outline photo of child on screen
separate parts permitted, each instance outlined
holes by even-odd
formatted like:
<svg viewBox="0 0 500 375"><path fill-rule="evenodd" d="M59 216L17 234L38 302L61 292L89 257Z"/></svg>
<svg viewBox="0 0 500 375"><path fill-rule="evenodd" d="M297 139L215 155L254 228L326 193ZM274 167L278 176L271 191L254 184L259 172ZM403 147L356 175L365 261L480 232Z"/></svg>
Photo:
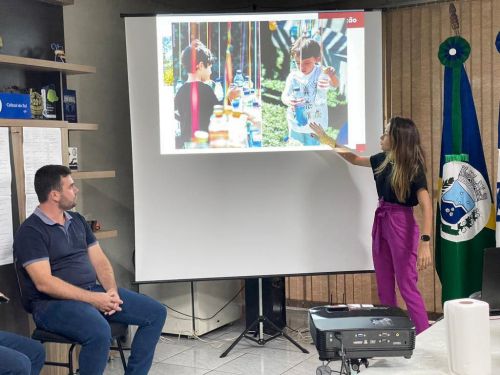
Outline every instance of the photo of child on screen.
<svg viewBox="0 0 500 375"><path fill-rule="evenodd" d="M208 132L208 128L213 110L215 105L224 104L218 100L210 84L212 71L212 65L215 61L215 57L209 49L202 43L198 40L193 40L190 45L183 50L181 56L181 63L188 73L188 77L185 83L180 87L175 96L174 101L174 106L177 120L180 122L180 134L176 139L176 148L184 148L186 142L190 142L195 132L199 130ZM227 96L229 100L239 94L235 90L229 90Z"/></svg>
<svg viewBox="0 0 500 375"><path fill-rule="evenodd" d="M290 139L297 141L306 146L319 145L318 139L312 138L309 123L314 122L318 124L324 129L328 128L328 118L327 91L332 87L338 87L339 83L335 69L329 66L325 67L321 66L322 53L320 44L314 39L302 36L295 41L291 48L291 56L295 62L298 69L290 71L285 83L285 88L281 97L282 102L288 106L287 113L287 119Z"/></svg>

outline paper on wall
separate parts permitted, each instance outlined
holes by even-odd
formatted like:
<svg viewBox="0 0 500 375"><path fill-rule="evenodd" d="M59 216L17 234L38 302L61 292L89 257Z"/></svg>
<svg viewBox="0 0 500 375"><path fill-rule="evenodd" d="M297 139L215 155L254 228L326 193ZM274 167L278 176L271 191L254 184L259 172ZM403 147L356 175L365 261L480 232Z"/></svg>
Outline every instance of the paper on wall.
<svg viewBox="0 0 500 375"><path fill-rule="evenodd" d="M30 215L38 204L35 193L34 186L34 176L37 170L41 167L48 164L62 164L62 155L61 132L60 128L23 128L23 151L24 163L25 183L26 205L26 218Z"/></svg>
<svg viewBox="0 0 500 375"><path fill-rule="evenodd" d="M11 191L11 181L12 183L11 166L9 140L9 129L5 127L0 127L0 265L12 263L12 254L13 232L12 214Z"/></svg>

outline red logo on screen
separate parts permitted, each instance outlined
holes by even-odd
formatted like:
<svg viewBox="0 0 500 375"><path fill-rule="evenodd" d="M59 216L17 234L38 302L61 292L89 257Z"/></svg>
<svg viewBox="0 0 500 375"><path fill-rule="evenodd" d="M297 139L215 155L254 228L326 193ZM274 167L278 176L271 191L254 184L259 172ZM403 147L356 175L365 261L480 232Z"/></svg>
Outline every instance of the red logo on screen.
<svg viewBox="0 0 500 375"><path fill-rule="evenodd" d="M364 27L364 12L325 12L323 13L319 13L319 19L334 19L342 18L346 19L347 23L347 28L360 28Z"/></svg>
<svg viewBox="0 0 500 375"><path fill-rule="evenodd" d="M366 144L356 144L356 151L359 152L365 152L366 150Z"/></svg>

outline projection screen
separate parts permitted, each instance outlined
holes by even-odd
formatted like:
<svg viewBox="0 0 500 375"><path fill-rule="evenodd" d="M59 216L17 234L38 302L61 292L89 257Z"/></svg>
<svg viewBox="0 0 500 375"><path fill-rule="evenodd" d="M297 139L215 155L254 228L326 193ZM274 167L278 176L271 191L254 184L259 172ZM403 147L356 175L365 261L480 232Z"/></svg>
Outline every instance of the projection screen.
<svg viewBox="0 0 500 375"><path fill-rule="evenodd" d="M371 256L371 226L377 198L371 169L352 166L325 146L317 146L307 150L281 148L271 152L241 152L229 150L213 153L162 153L160 119L164 105L160 100L161 81L158 17L125 17L131 124L134 186L136 282L148 282L213 279L255 276L318 274L340 272L371 271L373 267ZM366 143L359 151L366 156L379 152L379 139L383 125L381 12L364 12L364 61L357 61L364 69L364 106L356 109L364 118ZM272 19L273 14L258 15L264 20ZM234 15L236 22L241 15Z"/></svg>

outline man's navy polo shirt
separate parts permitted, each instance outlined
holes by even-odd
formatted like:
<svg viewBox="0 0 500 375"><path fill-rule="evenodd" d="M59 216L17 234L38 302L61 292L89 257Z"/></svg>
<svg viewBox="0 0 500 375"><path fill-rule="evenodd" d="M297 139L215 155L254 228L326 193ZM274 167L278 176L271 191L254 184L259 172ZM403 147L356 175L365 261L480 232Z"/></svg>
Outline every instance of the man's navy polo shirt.
<svg viewBox="0 0 500 375"><path fill-rule="evenodd" d="M88 248L97 243L96 239L84 217L78 213L69 211L65 212L65 222L62 226L49 218L38 208L21 225L14 238L14 257L19 277L19 282L21 287L23 304L27 311L32 312L34 303L40 300L52 299L52 297L38 291L24 268L30 264L42 260L49 260L52 275L80 288L86 288L96 283L96 273L88 254Z"/></svg>

